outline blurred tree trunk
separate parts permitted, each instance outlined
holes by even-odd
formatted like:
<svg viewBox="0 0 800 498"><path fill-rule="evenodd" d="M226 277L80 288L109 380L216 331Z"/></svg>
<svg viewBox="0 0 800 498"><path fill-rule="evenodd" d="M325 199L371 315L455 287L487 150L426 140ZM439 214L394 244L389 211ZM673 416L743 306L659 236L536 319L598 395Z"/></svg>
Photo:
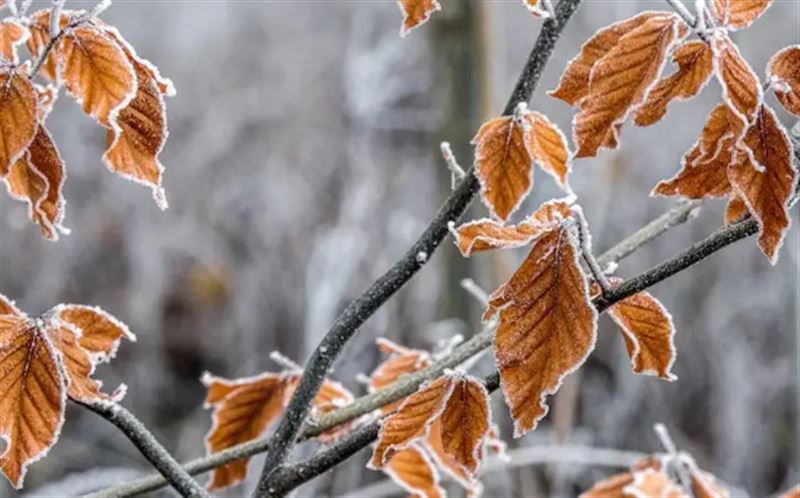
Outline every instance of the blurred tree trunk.
<svg viewBox="0 0 800 498"><path fill-rule="evenodd" d="M490 82L487 58L489 47L487 8L484 3L458 0L444 0L442 9L431 24L433 28L434 71L437 91L437 102L442 111L440 130L433 135L440 139L434 144L436 157L440 157L439 141L448 141L460 165L466 170L473 162L473 149L470 142L482 122L489 116L490 97ZM460 286L460 280L470 275L470 260L462 258L453 244L447 242L442 252L446 260L444 272L443 295L439 297L440 317L478 318L477 309L473 300ZM443 160L438 159L437 178L441 200L450 194L451 187L451 175Z"/></svg>

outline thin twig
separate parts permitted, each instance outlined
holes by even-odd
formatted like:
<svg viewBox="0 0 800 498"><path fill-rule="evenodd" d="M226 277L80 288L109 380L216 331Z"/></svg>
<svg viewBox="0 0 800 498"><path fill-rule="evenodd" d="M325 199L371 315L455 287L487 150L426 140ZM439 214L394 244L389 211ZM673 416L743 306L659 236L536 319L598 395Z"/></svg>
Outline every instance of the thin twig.
<svg viewBox="0 0 800 498"><path fill-rule="evenodd" d="M454 368L490 347L492 343L493 329L487 328L456 348L451 354L424 370L403 376L389 386L361 397L349 405L322 416L316 421L313 428L306 426L302 431L301 439L311 438L326 430L337 426L371 412L382 406L412 394L423 383L439 376L446 368ZM603 265L620 261L659 236L679 224L689 220L687 204L682 204L665 213L632 234L597 259ZM229 448L223 451L189 461L183 466L191 476L203 473L232 461L264 452L269 446L269 438L262 438ZM121 498L156 490L164 486L165 482L162 476L156 474L124 484L112 487L86 497L97 498Z"/></svg>
<svg viewBox="0 0 800 498"><path fill-rule="evenodd" d="M267 452L261 475L253 496L259 498L269 495L269 476L277 468L283 464L296 441L310 409L311 404L334 362L363 323L421 269L448 233L448 222L459 219L471 202L478 190L478 181L472 169L452 193L422 235L401 260L377 280L365 291L348 305L332 326L309 359L299 384L273 435L272 444ZM582 0L561 0L556 8L556 16L545 21L530 56L523 69L517 84L506 106L504 114L511 115L519 103L527 103L530 99L547 62L564 27ZM422 261L416 256L422 252L427 256Z"/></svg>
<svg viewBox="0 0 800 498"><path fill-rule="evenodd" d="M16 0L9 0L7 4L8 7L11 13L12 17L18 17L19 15L19 11L17 7Z"/></svg>
<svg viewBox="0 0 800 498"><path fill-rule="evenodd" d="M665 0L684 20L690 27L695 28L697 24L695 17L688 9L681 0Z"/></svg>
<svg viewBox="0 0 800 498"><path fill-rule="evenodd" d="M475 283L473 279L469 278L464 278L466 279L462 279L460 283L462 288L484 305L488 305L490 300L490 296L485 290Z"/></svg>
<svg viewBox="0 0 800 498"><path fill-rule="evenodd" d="M196 483L187 472L158 441L152 433L129 411L116 403L110 402L103 402L91 403L77 402L115 425L139 450L142 454L174 489L184 497L199 498L205 498L209 496L203 487Z"/></svg>
<svg viewBox="0 0 800 498"><path fill-rule="evenodd" d="M458 163L452 150L449 142L441 142L440 149L444 160L451 174L451 190L454 190L460 181L463 180L466 175L465 171L461 167Z"/></svg>
<svg viewBox="0 0 800 498"><path fill-rule="evenodd" d="M592 275L594 280L600 287L602 295L606 295L610 291L611 286L602 269L592 253L591 236L588 230L588 226L582 209L578 206L573 206L571 210L577 219L577 227L582 256L588 267Z"/></svg>
<svg viewBox="0 0 800 498"><path fill-rule="evenodd" d="M54 38L58 35L60 28L60 24L61 14L66 0L53 0L53 6L51 10L50 19L49 30L50 38Z"/></svg>
<svg viewBox="0 0 800 498"><path fill-rule="evenodd" d="M654 426L654 430L662 445L668 454L670 462L685 492L691 497L692 491L691 481L685 464L680 454L665 425L657 422Z"/></svg>

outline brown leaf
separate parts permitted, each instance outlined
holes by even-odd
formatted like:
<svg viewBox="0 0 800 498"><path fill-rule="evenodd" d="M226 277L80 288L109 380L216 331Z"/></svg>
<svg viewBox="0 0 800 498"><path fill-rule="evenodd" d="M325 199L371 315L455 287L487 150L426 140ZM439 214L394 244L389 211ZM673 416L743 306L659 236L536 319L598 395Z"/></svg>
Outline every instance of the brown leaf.
<svg viewBox="0 0 800 498"><path fill-rule="evenodd" d="M12 197L27 203L30 219L39 225L43 236L50 240L58 240L60 233L70 233L62 224L64 216L65 201L63 195L63 185L66 175L62 158L44 125L39 125L34 139L25 153L13 166L5 178L6 185Z"/></svg>
<svg viewBox="0 0 800 498"><path fill-rule="evenodd" d="M72 398L84 402L99 401L113 398L100 390L102 383L92 377L96 365L87 350L79 345L79 331L73 328L61 326L48 331L56 348L60 351L65 375L68 381L68 395ZM124 388L117 391L121 396L124 392Z"/></svg>
<svg viewBox="0 0 800 498"><path fill-rule="evenodd" d="M572 106L579 107L589 92L590 75L595 64L617 45L622 37L631 31L639 27L653 17L666 15L665 13L649 11L611 25L600 30L582 46L580 53L569 62L560 80L558 88L547 93L552 97L559 99Z"/></svg>
<svg viewBox="0 0 800 498"><path fill-rule="evenodd" d="M368 467L375 469L382 468L392 457L396 452L406 448L417 439L426 437L430 426L437 417L441 415L453 390L455 382L451 376L443 376L422 387L414 394L406 398L398 410L382 421L379 437Z"/></svg>
<svg viewBox="0 0 800 498"><path fill-rule="evenodd" d="M455 242L462 254L466 257L474 253L500 248L505 249L521 247L530 243L544 233L555 228L564 220L571 217L569 205L560 199L544 203L530 216L515 226L505 226L495 221L488 219L475 220L464 224L454 230Z"/></svg>
<svg viewBox="0 0 800 498"><path fill-rule="evenodd" d="M608 311L610 316L622 331L632 368L634 372L649 375L654 375L666 380L671 381L678 379L672 374L671 369L676 357L674 342L675 330L671 315L661 303L648 292L644 291L633 295L611 306ZM610 279L614 285L620 285L622 279Z"/></svg>
<svg viewBox="0 0 800 498"><path fill-rule="evenodd" d="M0 319L0 371L4 372L0 380L0 434L6 442L6 448L0 459L0 469L15 488L21 488L29 464L43 457L57 440L63 422L66 391L62 370L56 353L47 334L25 316L3 315Z"/></svg>
<svg viewBox="0 0 800 498"><path fill-rule="evenodd" d="M760 228L758 245L773 265L777 262L778 253L790 224L788 204L797 184L797 171L793 162L791 142L786 132L771 109L762 105L755 122L747 131L743 140L746 153L739 153L729 169L729 178L736 191L746 203L749 212L758 220Z"/></svg>
<svg viewBox="0 0 800 498"><path fill-rule="evenodd" d="M708 44L702 41L690 41L677 48L672 57L678 68L673 74L659 81L648 94L646 102L638 109L635 118L635 123L639 126L647 126L657 123L666 113L668 104L674 99L687 100L697 95L708 82L713 72L713 60L711 48Z"/></svg>
<svg viewBox="0 0 800 498"><path fill-rule="evenodd" d="M202 380L208 391L206 406L212 408L212 427L205 438L207 453L218 452L238 444L258 438L283 411L291 377L278 374L266 373L255 377L235 380L228 380L205 374ZM242 481L246 476L249 457L236 460L215 469L208 487L211 490L227 487Z"/></svg>
<svg viewBox="0 0 800 498"><path fill-rule="evenodd" d="M89 352L93 356L94 361L107 362L115 357L122 338L135 342L136 338L127 326L108 313L98 307L72 304L63 304L54 308L56 318L80 330L80 346Z"/></svg>
<svg viewBox="0 0 800 498"><path fill-rule="evenodd" d="M24 70L8 69L0 69L0 176L6 175L11 167L23 154L35 137L38 127L36 112L37 106L37 96L33 85L26 75Z"/></svg>
<svg viewBox="0 0 800 498"><path fill-rule="evenodd" d="M24 313L17 308L15 303L4 295L0 294L0 315L11 315L24 316Z"/></svg>
<svg viewBox="0 0 800 498"><path fill-rule="evenodd" d="M755 119L758 108L763 100L763 93L759 79L747 62L741 55L738 48L727 35L715 35L711 42L714 55L713 59L715 74L723 90L723 99L737 116L746 124Z"/></svg>
<svg viewBox="0 0 800 498"><path fill-rule="evenodd" d="M788 112L792 113L796 116L800 116L800 45L793 45L785 48L776 53L769 61L767 69L767 73L777 98Z"/></svg>
<svg viewBox="0 0 800 498"><path fill-rule="evenodd" d="M173 95L174 91L171 81L160 76L156 68L146 60L138 57L133 49L114 28L106 27L105 31L119 44L135 71L138 84L135 96L126 107L120 110L117 120L119 126L107 131L107 149L103 157L103 161L109 169L127 178L150 187L156 202L163 210L168 206L161 183L164 168L158 158L168 136L164 95Z"/></svg>
<svg viewBox="0 0 800 498"><path fill-rule="evenodd" d="M467 496L480 496L483 486L479 481L469 474L467 470L445 451L442 439L442 419L438 418L430 427L429 433L424 442L424 448L426 449L436 468L448 475L467 491Z"/></svg>
<svg viewBox="0 0 800 498"><path fill-rule="evenodd" d="M733 29L742 29L747 27L760 17L772 3L773 0L713 0L712 6L715 19L720 24Z"/></svg>
<svg viewBox="0 0 800 498"><path fill-rule="evenodd" d="M481 461L483 444L488 434L491 421L488 392L480 381L465 375L461 375L456 378L451 394L441 415L441 440L444 451L464 472L470 479L474 479Z"/></svg>
<svg viewBox="0 0 800 498"><path fill-rule="evenodd" d="M581 109L574 119L573 132L578 149L576 157L594 157L599 148L609 141L607 134L616 125L623 123L631 111L643 103L651 87L660 75L670 48L679 39L682 23L673 13L653 17L620 38L617 44L597 62L591 72L588 96L581 104Z"/></svg>
<svg viewBox="0 0 800 498"><path fill-rule="evenodd" d="M650 468L639 471L635 471L633 474L634 481L623 489L623 493L626 498L649 498L653 497L666 498L688 498L687 494L662 471Z"/></svg>
<svg viewBox="0 0 800 498"><path fill-rule="evenodd" d="M624 472L612 476L596 483L591 488L580 495L579 498L624 498L623 489L633 482L633 475L629 472Z"/></svg>
<svg viewBox="0 0 800 498"><path fill-rule="evenodd" d="M403 24L400 31L400 35L404 37L413 29L428 21L433 12L441 10L438 0L396 0L403 14Z"/></svg>
<svg viewBox="0 0 800 498"><path fill-rule="evenodd" d="M748 209L743 199L738 195L734 195L729 201L726 207L725 220L726 225L736 222L748 214Z"/></svg>
<svg viewBox="0 0 800 498"><path fill-rule="evenodd" d="M439 485L439 476L428 455L418 445L413 445L394 454L383 470L391 479L415 497L424 498L442 498L446 495L444 491Z"/></svg>
<svg viewBox="0 0 800 498"><path fill-rule="evenodd" d="M731 162L737 137L742 133L741 123L726 104L719 104L710 113L698 140L682 158L681 169L677 175L670 179L661 181L653 190L651 195L680 196L692 199L701 199L707 197L725 197L732 191L728 177L727 168Z"/></svg>
<svg viewBox="0 0 800 498"><path fill-rule="evenodd" d="M524 116L530 127L528 135L528 146L529 152L534 161L546 172L553 176L562 189L569 191L567 176L571 168L570 154L566 139L560 129L543 114L536 112L530 112Z"/></svg>
<svg viewBox="0 0 800 498"><path fill-rule="evenodd" d="M579 245L567 226L549 232L537 241L527 258L513 276L492 295L492 307L500 310L500 319L494 342L496 362L500 371L501 385L515 424L515 436L519 436L535 428L538 421L547 413L546 396L555 393L565 377L580 366L593 348L596 338L597 314L589 299L587 282L578 262Z"/></svg>
<svg viewBox="0 0 800 498"><path fill-rule="evenodd" d="M404 375L424 369L430 364L430 355L425 351L410 349L396 344L386 339L381 338L377 340L378 347L382 352L390 356L377 367L370 376L368 387L371 393L389 385ZM399 400L381 407L381 413L385 415L393 411L403 403Z"/></svg>
<svg viewBox="0 0 800 498"><path fill-rule="evenodd" d="M137 85L136 74L133 67L116 41L107 34L94 26L81 26L70 31L58 42L59 74L64 82L69 94L81 103L85 113L93 117L102 125L108 127L117 127L117 114L136 96Z"/></svg>
<svg viewBox="0 0 800 498"><path fill-rule="evenodd" d="M0 22L0 60L4 59L13 65L19 64L19 60L17 52L17 46L25 42L30 35L28 29L17 21L10 19L5 19Z"/></svg>
<svg viewBox="0 0 800 498"><path fill-rule="evenodd" d="M533 179L532 159L526 145L528 132L524 123L515 117L508 116L493 119L484 124L480 129L472 142L476 146L475 159L475 173L480 182L482 200L494 218L506 221L522 202L532 187Z"/></svg>

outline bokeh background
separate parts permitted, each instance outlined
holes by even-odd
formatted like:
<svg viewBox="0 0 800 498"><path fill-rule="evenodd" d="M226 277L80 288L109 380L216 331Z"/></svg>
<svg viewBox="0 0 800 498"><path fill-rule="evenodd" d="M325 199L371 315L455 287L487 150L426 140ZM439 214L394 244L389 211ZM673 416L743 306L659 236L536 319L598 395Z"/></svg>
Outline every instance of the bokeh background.
<svg viewBox="0 0 800 498"><path fill-rule="evenodd" d="M139 342L124 344L114 363L99 370L108 387L123 381L130 387L125 402L181 460L203 455L203 436L211 424L199 378L203 370L226 376L245 376L279 368L267 356L275 349L302 363L344 305L405 252L449 192L449 176L437 149L442 140L450 141L463 165L473 161L469 142L482 121L500 112L542 24L514 0L446 0L433 21L402 40L398 35L400 14L394 0L329 1L116 1L103 17L175 82L179 94L168 101L170 137L162 157L170 209L160 213L146 189L111 174L100 163L105 134L65 98L59 102L47 123L68 164L66 225L74 231L55 244L43 240L20 203L0 195L0 290L34 315L59 302L96 303L130 325ZM494 412L515 457L510 465L494 466L485 480L486 496L573 496L616 469L612 461L582 462L580 450L561 463L536 457L537 448L561 444L645 452L661 450L651 425L663 421L680 447L693 453L700 465L751 496L768 496L798 482L798 230L795 222L777 265L772 268L749 238L651 289L673 313L677 329L677 383L632 374L618 331L603 317L597 350L551 402L552 412L536 432L513 442L507 408L496 394ZM620 149L575 162L571 182L587 214L598 254L671 206L672 200L647 196L657 181L676 172L681 154L694 142L710 109L719 101L720 87L713 81L693 103L675 103L663 121L647 130L626 126ZM373 342L380 335L413 347L428 348L457 333L467 337L479 330L480 305L458 285L469 276L489 291L503 281L525 255L524 250L463 260L448 239L420 274L365 324L332 375L357 393L365 392L356 375L370 372L381 359ZM23 494L0 482L1 496L69 496L150 472L146 462L118 431L92 413L70 405L61 439L46 459L31 466ZM568 131L573 110L546 95L584 40L600 27L647 9L668 9L662 0L586 0L561 39L531 104ZM800 1L778 0L756 25L733 36L754 68L762 73L770 54L800 39ZM720 226L724 203L708 202L698 217L638 251L618 267L620 276L630 277L672 255ZM380 474L365 468L366 451L304 487L297 496L404 496ZM561 193L548 176L537 171L535 188L522 213ZM244 496L253 486L253 477L219 496ZM474 368L477 373L489 372L491 361L487 356ZM485 216L485 209L475 204L470 216ZM92 4L70 0L67 7L84 8ZM296 452L299 457L314 450L309 444ZM786 126L795 122L778 111ZM450 485L451 496L464 494Z"/></svg>

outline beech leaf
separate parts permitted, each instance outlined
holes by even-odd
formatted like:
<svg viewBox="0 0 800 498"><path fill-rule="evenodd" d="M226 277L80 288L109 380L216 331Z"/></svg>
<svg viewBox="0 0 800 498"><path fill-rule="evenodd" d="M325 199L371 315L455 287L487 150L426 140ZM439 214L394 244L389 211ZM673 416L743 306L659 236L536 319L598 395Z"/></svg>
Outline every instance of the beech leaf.
<svg viewBox="0 0 800 498"><path fill-rule="evenodd" d="M37 95L34 87L22 69L11 69L1 68L0 73L0 176L6 175L11 167L24 153L34 138L38 129L37 112Z"/></svg>
<svg viewBox="0 0 800 498"><path fill-rule="evenodd" d="M742 121L746 126L755 118L757 111L763 100L763 92L758 77L740 53L738 48L727 35L716 33L711 41L713 52L714 73L723 90L723 99L731 109Z"/></svg>
<svg viewBox="0 0 800 498"><path fill-rule="evenodd" d="M426 498L442 498L446 495L444 491L439 485L439 476L429 456L417 445L412 445L394 454L383 470L391 479L415 497Z"/></svg>
<svg viewBox="0 0 800 498"><path fill-rule="evenodd" d="M570 191L567 178L571 168L570 153L566 138L559 128L544 115L537 112L531 112L524 115L531 129L528 135L528 147L531 157L542 169L553 177L561 188L568 192Z"/></svg>
<svg viewBox="0 0 800 498"><path fill-rule="evenodd" d="M777 98L788 112L792 113L796 116L800 116L800 45L794 45L785 48L776 53L769 61L767 69L767 73Z"/></svg>
<svg viewBox="0 0 800 498"><path fill-rule="evenodd" d="M382 352L389 355L370 375L368 387L371 393L391 384L402 376L426 368L430 363L430 356L428 352L406 348L380 337L377 341L378 347ZM385 415L393 411L402 404L402 399L381 407L381 413Z"/></svg>
<svg viewBox="0 0 800 498"><path fill-rule="evenodd" d="M399 34L404 37L413 29L427 22L432 14L436 11L442 10L438 0L396 0L403 14L403 23Z"/></svg>
<svg viewBox="0 0 800 498"><path fill-rule="evenodd" d="M444 451L463 471L472 481L475 477L482 458L482 451L484 442L488 434L491 423L491 416L488 392L479 380L462 374L457 379L441 417L441 440Z"/></svg>
<svg viewBox="0 0 800 498"><path fill-rule="evenodd" d="M656 123L666 114L668 104L673 100L687 100L697 95L704 87L710 79L713 73L713 57L711 49L708 44L702 41L690 41L677 48L673 53L672 58L678 68L673 74L659 81L649 93L645 102L636 112L635 123L640 126L648 126Z"/></svg>
<svg viewBox="0 0 800 498"><path fill-rule="evenodd" d="M745 28L751 24L761 16L773 2L773 0L713 0L712 6L715 19L721 25L734 29L741 29Z"/></svg>
<svg viewBox="0 0 800 498"><path fill-rule="evenodd" d="M0 62L4 59L13 65L19 64L19 60L17 50L17 46L26 42L30 35L29 30L17 21L10 19L0 20Z"/></svg>

